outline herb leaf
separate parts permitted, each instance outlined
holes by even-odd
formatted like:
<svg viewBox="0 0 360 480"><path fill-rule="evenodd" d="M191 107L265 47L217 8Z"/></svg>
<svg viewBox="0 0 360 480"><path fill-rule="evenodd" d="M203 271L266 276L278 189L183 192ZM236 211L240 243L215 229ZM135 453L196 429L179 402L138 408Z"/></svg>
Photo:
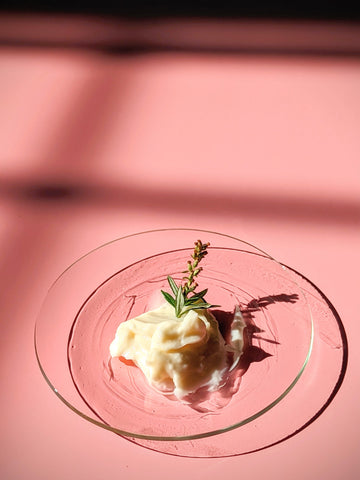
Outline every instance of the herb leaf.
<svg viewBox="0 0 360 480"><path fill-rule="evenodd" d="M201 303L194 305L187 305L182 309L181 314L182 315L186 313L191 310L198 310L211 308L220 306L218 305L214 305L207 303L203 302L205 303Z"/></svg>
<svg viewBox="0 0 360 480"><path fill-rule="evenodd" d="M175 312L177 317L181 317L181 313L185 305L185 300L184 295L182 289L182 287L179 287L177 291L176 299Z"/></svg>
<svg viewBox="0 0 360 480"><path fill-rule="evenodd" d="M195 294L191 297L190 296L189 300L196 300L201 299L205 296L208 291L208 289L205 289L200 292Z"/></svg>
<svg viewBox="0 0 360 480"><path fill-rule="evenodd" d="M176 302L174 298L168 293L162 290L161 291L161 292L169 304L170 303L174 308L176 303Z"/></svg>
<svg viewBox="0 0 360 480"><path fill-rule="evenodd" d="M171 289L174 295L176 296L178 292L178 287L175 282L173 278L170 276L168 276L167 279Z"/></svg>

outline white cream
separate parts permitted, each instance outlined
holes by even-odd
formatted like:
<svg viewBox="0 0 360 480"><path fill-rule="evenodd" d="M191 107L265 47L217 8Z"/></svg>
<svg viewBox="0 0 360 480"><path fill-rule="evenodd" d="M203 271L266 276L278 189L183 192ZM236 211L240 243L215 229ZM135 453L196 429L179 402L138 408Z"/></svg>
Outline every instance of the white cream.
<svg viewBox="0 0 360 480"><path fill-rule="evenodd" d="M150 384L163 393L175 394L180 399L202 387L206 387L210 392L219 389L226 380L226 372L229 371L228 358L228 351L233 352L233 363L231 370L239 360L243 349L243 330L245 325L240 310L236 309L232 326L229 344L226 345L218 327L215 317L207 310L191 310L180 318L175 317L174 308L167 303L154 310L145 313L120 324L117 330L116 335L110 346L110 357L122 357L128 360L132 360L142 371Z"/></svg>

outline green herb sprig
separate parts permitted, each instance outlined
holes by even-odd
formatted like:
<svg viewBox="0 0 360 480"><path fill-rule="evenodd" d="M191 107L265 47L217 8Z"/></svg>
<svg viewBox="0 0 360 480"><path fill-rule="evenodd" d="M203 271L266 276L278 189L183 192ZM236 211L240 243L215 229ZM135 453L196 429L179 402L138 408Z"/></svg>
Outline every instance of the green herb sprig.
<svg viewBox="0 0 360 480"><path fill-rule="evenodd" d="M203 244L200 239L195 242L195 248L193 253L191 256L193 261L189 260L188 263L187 269L181 273L185 273L188 275L183 277L184 285L177 285L174 279L170 276L167 277L168 282L174 296L162 290L161 291L166 301L174 307L176 317L180 318L184 314L191 310L206 309L220 306L208 304L204 298L209 289L205 289L197 293L195 291L198 285L195 279L203 269L197 265L208 254L207 249L210 244L208 243Z"/></svg>

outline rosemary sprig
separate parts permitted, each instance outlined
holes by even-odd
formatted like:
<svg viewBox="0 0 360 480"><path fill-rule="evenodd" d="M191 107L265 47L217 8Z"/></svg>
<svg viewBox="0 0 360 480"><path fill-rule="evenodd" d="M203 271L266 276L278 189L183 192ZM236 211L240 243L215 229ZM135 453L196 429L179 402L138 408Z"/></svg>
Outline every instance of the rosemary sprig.
<svg viewBox="0 0 360 480"><path fill-rule="evenodd" d="M183 277L184 285L177 285L173 278L169 275L167 278L170 288L174 296L162 290L161 291L166 301L174 307L175 311L176 317L180 318L184 314L191 310L204 309L220 306L218 305L212 305L206 302L205 298L208 288L196 293L195 290L198 285L195 279L203 269L197 265L208 254L207 249L210 244L208 243L203 244L200 239L195 242L195 248L192 257L193 261L188 261L187 269L181 273L185 273L188 275Z"/></svg>

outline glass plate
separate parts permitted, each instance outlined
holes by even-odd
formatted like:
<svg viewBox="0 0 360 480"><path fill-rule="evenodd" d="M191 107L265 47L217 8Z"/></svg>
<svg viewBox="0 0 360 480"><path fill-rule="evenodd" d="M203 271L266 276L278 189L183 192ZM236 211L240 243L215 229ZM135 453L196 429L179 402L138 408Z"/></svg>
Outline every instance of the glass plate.
<svg viewBox="0 0 360 480"><path fill-rule="evenodd" d="M310 360L316 334L306 291L298 274L247 242L219 233L190 229L167 229L139 233L115 240L92 251L78 260L57 279L49 291L37 321L35 332L35 348L40 368L48 384L65 404L88 421L121 435L139 444L162 452L188 456L227 456L262 448L292 433L295 423L288 418L282 418L282 426L262 427L275 409L278 413L301 378ZM149 386L141 371L109 357L109 347L119 323L157 306L163 301L160 289L167 289L167 274L179 280L197 238L212 245L202 263L204 269L199 277L199 289L208 288L207 301L222 306L213 311L224 331L235 306L240 304L247 326L245 330L247 345L239 367L233 371L225 387L211 394L195 395L191 404L186 404L157 392ZM239 431L246 443L233 442Z"/></svg>

